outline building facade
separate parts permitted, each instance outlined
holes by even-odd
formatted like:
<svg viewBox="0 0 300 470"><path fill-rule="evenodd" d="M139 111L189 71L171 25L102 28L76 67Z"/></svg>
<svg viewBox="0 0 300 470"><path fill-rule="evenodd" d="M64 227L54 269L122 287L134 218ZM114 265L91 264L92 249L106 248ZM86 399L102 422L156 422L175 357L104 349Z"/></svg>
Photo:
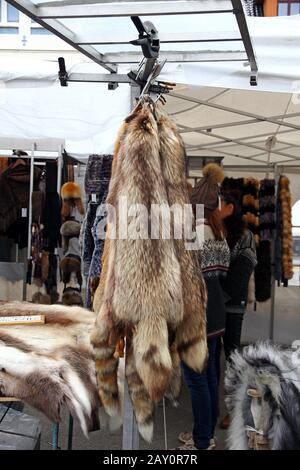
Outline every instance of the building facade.
<svg viewBox="0 0 300 470"><path fill-rule="evenodd" d="M300 1L294 0L243 0L244 5L248 15L253 16L288 16L298 14L300 14Z"/></svg>
<svg viewBox="0 0 300 470"><path fill-rule="evenodd" d="M22 58L56 60L61 55L68 58L68 64L78 63L79 53L66 43L51 33L9 4L4 0L0 0L0 50L2 58L16 58L16 52L22 52ZM81 61L85 59L81 55Z"/></svg>

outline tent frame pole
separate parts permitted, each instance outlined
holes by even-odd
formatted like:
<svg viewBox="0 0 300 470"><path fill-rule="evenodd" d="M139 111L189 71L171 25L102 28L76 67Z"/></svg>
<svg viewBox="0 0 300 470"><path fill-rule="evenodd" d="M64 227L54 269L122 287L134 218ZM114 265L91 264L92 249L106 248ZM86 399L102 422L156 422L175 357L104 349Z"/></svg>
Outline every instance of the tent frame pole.
<svg viewBox="0 0 300 470"><path fill-rule="evenodd" d="M126 376L127 350L126 352L127 346L125 342L125 366L124 401L124 410L123 429L122 450L139 450L139 435L138 428L128 387ZM135 86L131 86L131 109L135 109L134 108L136 104L136 99L140 97L141 90L139 86L133 85Z"/></svg>
<svg viewBox="0 0 300 470"><path fill-rule="evenodd" d="M271 251L271 271L272 275L271 294L270 320L269 340L274 341L275 325L275 317L276 313L275 308L276 286L275 271L275 259L276 253L275 246L275 242L276 232L272 240ZM275 206L276 208L279 184L279 180L280 172L276 164L274 167L275 191Z"/></svg>
<svg viewBox="0 0 300 470"><path fill-rule="evenodd" d="M30 158L30 179L29 190L28 213L28 238L27 255L27 259L24 266L23 301L27 301L27 278L29 265L32 255L31 251L32 237L32 200L34 180L34 164L35 150L36 146L33 142Z"/></svg>

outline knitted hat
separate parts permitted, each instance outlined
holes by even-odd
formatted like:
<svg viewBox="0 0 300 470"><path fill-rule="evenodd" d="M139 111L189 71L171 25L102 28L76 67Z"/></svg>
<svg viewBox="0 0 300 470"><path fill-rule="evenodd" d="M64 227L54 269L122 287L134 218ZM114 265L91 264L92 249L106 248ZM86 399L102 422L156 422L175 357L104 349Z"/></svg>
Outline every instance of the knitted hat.
<svg viewBox="0 0 300 470"><path fill-rule="evenodd" d="M193 189L191 197L191 204L203 204L206 208L210 210L214 210L218 207L219 201L220 187L220 183L222 183L224 176L222 169L216 164L212 163L205 166L203 170L203 176Z"/></svg>

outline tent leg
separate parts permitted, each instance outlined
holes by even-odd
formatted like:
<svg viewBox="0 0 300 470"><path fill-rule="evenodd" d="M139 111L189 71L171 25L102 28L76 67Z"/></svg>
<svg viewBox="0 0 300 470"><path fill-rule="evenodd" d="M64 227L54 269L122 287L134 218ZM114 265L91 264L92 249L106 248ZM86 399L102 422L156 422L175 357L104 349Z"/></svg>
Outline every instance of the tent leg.
<svg viewBox="0 0 300 470"><path fill-rule="evenodd" d="M274 341L274 336L275 316L275 301L276 287L276 283L274 275L274 271L272 274L271 295L271 300L270 319L270 331L269 336L270 340ZM274 262L273 265L272 270L274 270ZM274 256L272 256L273 261L274 260Z"/></svg>
<svg viewBox="0 0 300 470"><path fill-rule="evenodd" d="M136 421L133 410L132 404L129 393L128 387L127 380L125 380L124 397L124 412L123 433L123 437L122 450L139 450L139 436L138 429Z"/></svg>
<svg viewBox="0 0 300 470"><path fill-rule="evenodd" d="M270 319L270 324L269 339L274 342L275 320L275 302L276 290L275 267L275 240L276 234L275 234L272 241L271 250L271 267L272 273L271 296ZM277 196L279 177L279 173L276 163L274 166L275 192L275 201L277 201Z"/></svg>
<svg viewBox="0 0 300 470"><path fill-rule="evenodd" d="M33 144L31 152L30 167L30 180L29 193L28 212L27 217L28 215L28 236L27 259L27 263L25 260L24 267L24 273L23 294L23 301L27 301L27 283L28 279L27 278L28 264L31 258L31 253L32 231L32 199L34 180L34 166L35 144Z"/></svg>

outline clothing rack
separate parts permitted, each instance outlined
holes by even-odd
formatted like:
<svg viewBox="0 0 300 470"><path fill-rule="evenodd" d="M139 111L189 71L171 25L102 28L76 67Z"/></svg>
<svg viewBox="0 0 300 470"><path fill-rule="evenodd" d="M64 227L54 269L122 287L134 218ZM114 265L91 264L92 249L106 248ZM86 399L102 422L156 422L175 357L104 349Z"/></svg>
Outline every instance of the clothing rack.
<svg viewBox="0 0 300 470"><path fill-rule="evenodd" d="M48 160L57 160L57 192L60 193L61 182L62 158L65 142L63 139L38 139L34 140L24 139L2 138L0 141L0 158L4 157L3 151L12 151L12 149L21 149L28 152L28 156L7 155L6 153L5 157L14 158L14 159L25 158L30 160L30 174L28 210L28 235L27 258L27 263L31 259L31 248L32 232L31 228L32 222L32 198L34 179L34 165L38 162L34 161L37 159ZM27 270L27 265L28 264L24 263L23 294L23 301L26 301L27 293L27 284L26 280ZM48 153L51 155L43 155L41 156L37 153Z"/></svg>

